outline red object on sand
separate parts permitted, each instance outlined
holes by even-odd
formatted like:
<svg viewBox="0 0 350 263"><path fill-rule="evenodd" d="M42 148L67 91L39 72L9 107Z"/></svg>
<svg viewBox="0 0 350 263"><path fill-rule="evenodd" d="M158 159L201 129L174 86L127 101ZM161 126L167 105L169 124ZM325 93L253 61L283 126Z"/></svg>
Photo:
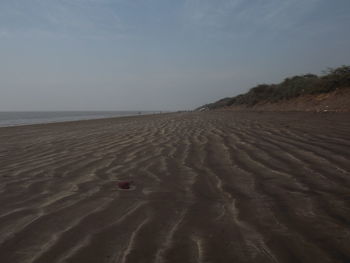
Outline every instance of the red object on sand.
<svg viewBox="0 0 350 263"><path fill-rule="evenodd" d="M122 189L130 189L130 182L126 181L122 181L124 182L119 182L118 185L119 188Z"/></svg>

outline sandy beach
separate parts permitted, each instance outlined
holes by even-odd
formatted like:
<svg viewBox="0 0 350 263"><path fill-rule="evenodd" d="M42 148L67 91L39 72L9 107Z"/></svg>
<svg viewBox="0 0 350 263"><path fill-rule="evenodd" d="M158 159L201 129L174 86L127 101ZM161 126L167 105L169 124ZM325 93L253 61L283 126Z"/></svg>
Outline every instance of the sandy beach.
<svg viewBox="0 0 350 263"><path fill-rule="evenodd" d="M226 112L178 113L14 127L0 128L0 263L53 263L57 262L92 263L201 262L255 262L259 263L272 262L350 262L350 113L244 113ZM120 190L118 186L119 181L134 181L130 190Z"/></svg>

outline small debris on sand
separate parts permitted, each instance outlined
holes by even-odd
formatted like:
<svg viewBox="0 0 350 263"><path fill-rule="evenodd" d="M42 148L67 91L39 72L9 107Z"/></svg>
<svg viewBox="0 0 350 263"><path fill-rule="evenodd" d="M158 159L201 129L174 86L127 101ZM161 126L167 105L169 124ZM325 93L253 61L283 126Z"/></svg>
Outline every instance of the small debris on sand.
<svg viewBox="0 0 350 263"><path fill-rule="evenodd" d="M123 189L124 190L130 189L131 187L132 182L130 181L121 181L123 182L118 182L118 185L119 189Z"/></svg>

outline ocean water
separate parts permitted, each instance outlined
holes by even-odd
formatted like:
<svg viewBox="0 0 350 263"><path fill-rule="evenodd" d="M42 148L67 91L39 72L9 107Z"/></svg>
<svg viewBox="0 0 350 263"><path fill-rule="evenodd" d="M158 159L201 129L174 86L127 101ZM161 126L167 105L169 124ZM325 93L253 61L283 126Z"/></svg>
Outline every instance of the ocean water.
<svg viewBox="0 0 350 263"><path fill-rule="evenodd" d="M107 118L113 117L132 116L158 113L160 112L142 111L48 111L50 112L39 111L35 112L33 111L31 112L0 112L0 127L24 125L47 123L60 122L80 120Z"/></svg>

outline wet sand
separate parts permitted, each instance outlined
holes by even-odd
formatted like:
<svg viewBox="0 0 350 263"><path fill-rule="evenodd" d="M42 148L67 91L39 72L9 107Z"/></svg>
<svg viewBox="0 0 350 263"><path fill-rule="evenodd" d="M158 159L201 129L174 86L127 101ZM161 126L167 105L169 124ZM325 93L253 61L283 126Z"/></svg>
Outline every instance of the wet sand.
<svg viewBox="0 0 350 263"><path fill-rule="evenodd" d="M125 262L139 263L154 262L292 262L350 262L350 114L205 112L201 113L182 113L4 128L0 129L0 263L39 263L72 262L78 263ZM122 180L133 180L135 184L131 190L118 190L117 183Z"/></svg>

